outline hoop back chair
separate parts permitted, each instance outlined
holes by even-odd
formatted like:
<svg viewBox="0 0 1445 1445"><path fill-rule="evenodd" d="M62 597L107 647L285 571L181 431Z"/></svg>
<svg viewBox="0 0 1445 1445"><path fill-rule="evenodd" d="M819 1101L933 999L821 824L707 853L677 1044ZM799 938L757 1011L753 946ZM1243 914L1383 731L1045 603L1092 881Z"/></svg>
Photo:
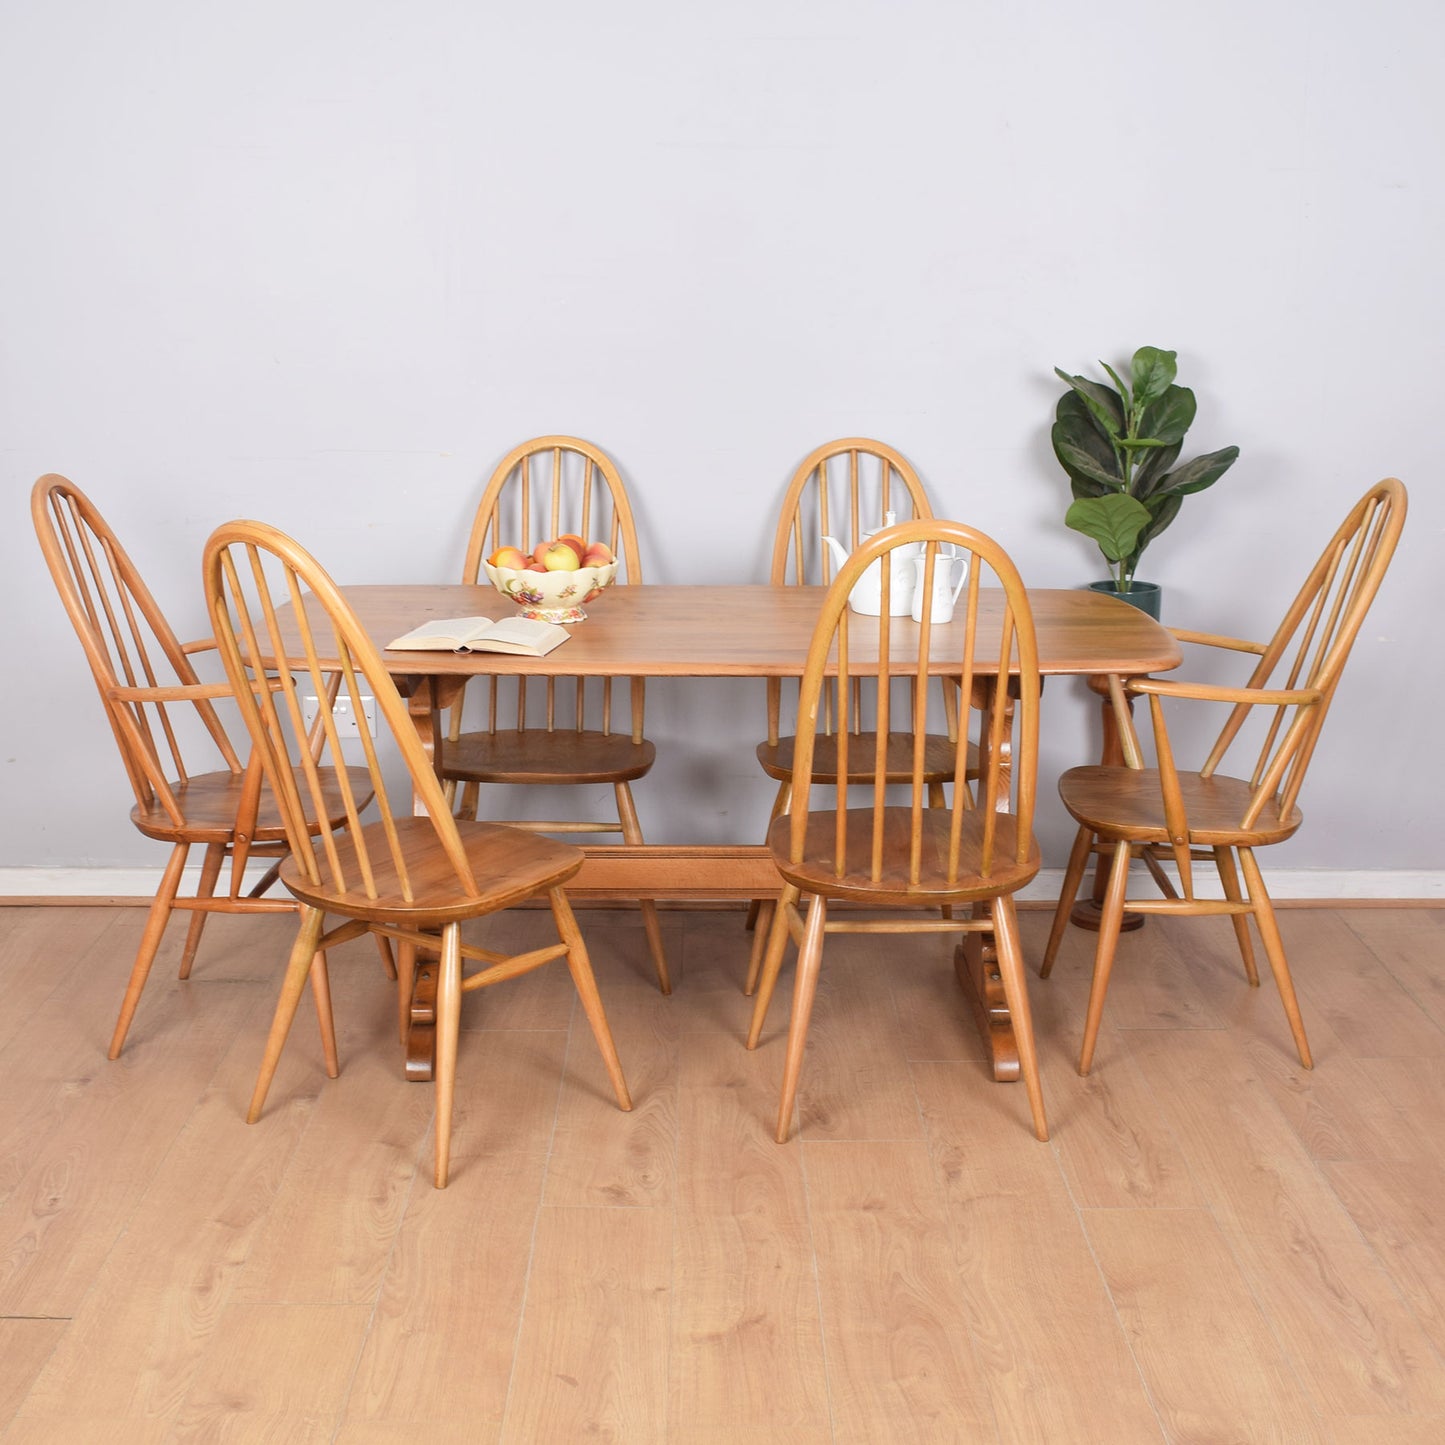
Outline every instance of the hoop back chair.
<svg viewBox="0 0 1445 1445"><path fill-rule="evenodd" d="M233 696L229 682L202 683L191 659L214 648L214 641L180 642L119 540L87 495L62 476L47 473L32 488L32 518L44 557L62 602L84 650L134 794L133 823L145 836L171 844L171 854L149 911L109 1049L110 1060L119 1057L171 913L184 910L192 914L179 966L180 979L189 978L207 916L213 912L291 912L297 907L291 899L262 897L277 877L278 860L250 890L244 890L244 872L250 859L280 859L289 851L288 834L254 757L243 765L216 710L216 702ZM179 896L184 866L193 845L205 846L204 860L195 896ZM313 979L330 1068L335 1069L334 1041L326 1031L324 959ZM313 800L324 816L341 818L340 793L328 786ZM226 892L217 895L217 885L228 858L231 864ZM352 775L347 786L364 791L365 775ZM313 812L306 818L306 830L316 829ZM205 771L194 765L204 749Z"/></svg>
<svg viewBox="0 0 1445 1445"><path fill-rule="evenodd" d="M958 522L919 520L888 528L855 552L830 585L812 640L801 685L792 808L770 826L768 846L784 886L769 931L747 1044L757 1046L790 936L800 947L775 1138L787 1138L827 933L995 933L1002 985L1017 1028L1019 1057L1036 1136L1048 1138L1013 894L1035 876L1041 863L1032 830L1036 790L1040 684L1032 613L1019 575L1003 549L979 531ZM887 617L872 618L849 613L847 593L867 565L901 544L925 543L925 582L931 587L941 544L954 544L969 561L968 580L951 624ZM975 790L966 786L970 748L962 735L953 744L950 802L940 807L928 799L927 683L935 675L957 679L965 695L987 695ZM872 759L859 758L849 715L853 680L891 673L911 679L911 712L893 715L888 688L880 688ZM907 803L890 803L885 753L895 732L905 740L911 759ZM836 699L837 772L820 782L813 764L829 695ZM829 917L833 899L884 911L884 918L867 920ZM909 918L905 911L950 909L971 904L970 917ZM808 898L806 920L798 905Z"/></svg>
<svg viewBox="0 0 1445 1445"><path fill-rule="evenodd" d="M643 678L485 678L485 727L464 732L463 704L453 707L438 766L459 817L477 818L481 784L561 786L611 784L618 821L509 819L513 826L551 834L619 834L627 845L641 845L643 838L630 784L651 770L656 747L644 737L645 684ZM605 541L620 560L615 585L642 583L641 565L633 515L620 474L610 456L579 438L556 435L537 438L515 447L495 469L477 509L463 568L463 583L485 580L481 562L501 545L518 546L526 551L569 530L588 541ZM645 930L661 990L670 993L670 978L655 901L640 900Z"/></svg>
<svg viewBox="0 0 1445 1445"><path fill-rule="evenodd" d="M871 439L851 436L820 445L797 466L784 497L775 534L769 578L772 585L830 585L837 567L822 537L833 536L852 553L861 544L864 533L881 528L890 512L905 521L933 517L926 491L912 464L890 445ZM783 731L785 691L796 696L796 685L773 677L766 681L768 737L755 751L762 770L778 783L769 824L788 809L795 762L796 738ZM925 779L933 804L942 804L944 784L953 777L953 754L959 722L957 692L946 681L938 683L947 735L930 735L925 745ZM854 678L848 712L855 781L863 781L880 756L864 697L864 679ZM842 714L834 687L824 692L822 721L815 737L812 766L814 780L829 781L837 777L837 719ZM756 929L744 992L754 993L772 913L772 903L758 899L749 916ZM881 757L890 782L903 783L912 777L912 740L901 735L891 738Z"/></svg>
<svg viewBox="0 0 1445 1445"><path fill-rule="evenodd" d="M294 540L261 523L238 521L219 527L207 544L204 563L207 598L219 649L265 772L276 793L292 851L280 870L281 882L301 904L301 924L289 961L247 1120L258 1120L290 1027L313 953L369 931L403 945L399 999L408 1005L416 953L437 953L435 1184L445 1188L448 1178L461 996L565 957L622 1110L632 1106L583 941L562 885L582 866L581 850L552 839L505 826L456 820L384 663L327 573ZM426 816L390 806L375 742L364 729L360 740L381 820L364 826L332 715L323 711L321 736L314 752L304 745L300 689L314 686L335 673L359 713L361 695L372 693ZM543 895L551 907L559 942L508 957L462 943L461 923ZM346 799L345 829L325 824L312 845L306 826L308 801L334 786ZM289 603L296 632L288 638L276 600ZM267 687L254 685L283 657L287 662ZM463 959L480 961L486 966L464 977ZM328 913L345 920L326 931Z"/></svg>
<svg viewBox="0 0 1445 1445"><path fill-rule="evenodd" d="M1303 1067L1313 1065L1276 917L1253 850L1293 837L1303 821L1297 801L1317 740L1358 631L1385 575L1403 526L1408 498L1401 482L1389 478L1368 490L1335 532L1268 644L1176 629L1182 641L1258 657L1248 681L1237 687L1148 678L1108 678L1125 765L1071 768L1060 780L1061 799L1079 826L1040 974L1049 976L1090 853L1102 851L1110 860L1078 1072L1089 1073L1124 913L1231 916L1249 984L1259 985L1247 918L1253 914ZM1201 768L1190 772L1176 763L1164 706L1174 700L1228 705L1229 713ZM1218 771L1247 724L1263 737L1247 780ZM1157 765L1147 768L1129 706L1133 698L1147 698ZM1130 861L1141 855L1165 896L1127 897ZM1195 861L1214 862L1225 898L1200 898L1194 888ZM1177 891L1159 861L1176 864L1180 885ZM1246 887L1240 890L1236 856Z"/></svg>

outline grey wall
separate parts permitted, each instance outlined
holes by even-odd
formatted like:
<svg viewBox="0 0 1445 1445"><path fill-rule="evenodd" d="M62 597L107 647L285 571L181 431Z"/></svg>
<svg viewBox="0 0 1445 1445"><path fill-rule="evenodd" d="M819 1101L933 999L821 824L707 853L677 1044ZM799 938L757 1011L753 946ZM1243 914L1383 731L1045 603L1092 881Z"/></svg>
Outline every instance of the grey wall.
<svg viewBox="0 0 1445 1445"><path fill-rule="evenodd" d="M1031 584L1073 585L1100 574L1092 546L1060 525L1068 490L1047 446L1057 363L1078 371L1147 343L1175 348L1200 401L1195 449L1238 443L1243 459L1152 548L1144 571L1167 586L1167 621L1247 634L1266 631L1337 518L1372 479L1398 473L1414 490L1404 547L1359 648L1314 770L1306 831L1275 858L1293 868L1445 868L1440 757L1442 537L1434 415L1442 348L1440 87L1445 11L1423 0L1312 3L915 3L545 4L259 0L245 7L55 0L0 12L0 478L0 582L12 679L0 733L4 804L0 867L141 866L159 859L127 824L128 792L78 651L39 562L25 507L34 477L58 469L93 493L187 633L202 632L198 553L215 522L242 513L275 522L308 544L342 580L450 579L483 477L517 439L555 429L591 437L615 454L632 488L654 581L760 580L771 519L791 468L817 441L853 431L889 439L918 464L942 513L975 522L1005 541ZM754 838L770 797L750 758L763 710L760 684L656 688L649 715L664 758L638 798L653 837ZM1046 771L1090 756L1097 729L1080 685L1050 686ZM1056 807L1041 825L1047 856L1056 864L1069 832Z"/></svg>

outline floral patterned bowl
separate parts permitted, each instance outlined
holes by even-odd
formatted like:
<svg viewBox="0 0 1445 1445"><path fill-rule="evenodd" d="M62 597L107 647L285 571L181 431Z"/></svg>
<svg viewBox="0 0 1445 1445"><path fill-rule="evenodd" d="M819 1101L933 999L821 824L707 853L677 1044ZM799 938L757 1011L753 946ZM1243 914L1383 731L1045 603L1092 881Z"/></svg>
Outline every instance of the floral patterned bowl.
<svg viewBox="0 0 1445 1445"><path fill-rule="evenodd" d="M484 562L483 566L490 581L502 595L519 604L519 616L560 624L577 623L587 618L581 603L592 600L614 581L618 568L617 562L601 566L585 566L572 571L550 571L516 570Z"/></svg>

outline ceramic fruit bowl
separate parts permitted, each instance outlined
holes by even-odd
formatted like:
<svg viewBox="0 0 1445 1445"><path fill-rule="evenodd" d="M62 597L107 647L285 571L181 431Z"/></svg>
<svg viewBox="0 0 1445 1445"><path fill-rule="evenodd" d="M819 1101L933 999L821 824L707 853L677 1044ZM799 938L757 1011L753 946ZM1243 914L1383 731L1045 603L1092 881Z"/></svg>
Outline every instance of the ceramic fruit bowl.
<svg viewBox="0 0 1445 1445"><path fill-rule="evenodd" d="M584 621L587 615L581 604L595 598L614 581L619 564L615 561L601 566L586 566L573 570L542 571L513 569L484 562L483 567L490 581L502 595L519 605L519 616L559 624L569 624Z"/></svg>

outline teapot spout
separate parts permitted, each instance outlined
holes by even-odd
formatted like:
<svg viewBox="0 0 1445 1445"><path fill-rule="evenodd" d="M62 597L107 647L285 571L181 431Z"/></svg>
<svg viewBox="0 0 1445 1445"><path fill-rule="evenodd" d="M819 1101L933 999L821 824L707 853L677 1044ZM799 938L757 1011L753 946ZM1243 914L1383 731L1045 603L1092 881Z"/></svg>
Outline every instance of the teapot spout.
<svg viewBox="0 0 1445 1445"><path fill-rule="evenodd" d="M836 568L840 569L846 564L849 554L833 536L823 535L821 539L829 548Z"/></svg>

